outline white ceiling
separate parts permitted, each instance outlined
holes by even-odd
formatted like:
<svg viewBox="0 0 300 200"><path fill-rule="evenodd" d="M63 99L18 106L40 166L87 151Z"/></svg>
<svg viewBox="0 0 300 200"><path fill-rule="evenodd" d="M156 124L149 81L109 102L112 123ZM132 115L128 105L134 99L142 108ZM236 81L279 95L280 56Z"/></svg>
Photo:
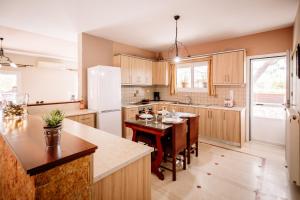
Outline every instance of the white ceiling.
<svg viewBox="0 0 300 200"><path fill-rule="evenodd" d="M24 54L33 56L38 57L50 57L64 60L68 60L75 61L77 56L77 43L65 40L55 38L46 36L39 34L6 27L0 26L0 37L4 37L3 46L5 53L11 53Z"/></svg>
<svg viewBox="0 0 300 200"><path fill-rule="evenodd" d="M175 24L173 18L174 13L182 16L179 22L179 40L187 44L217 40L245 35L289 26L293 23L296 13L298 0L25 0L0 0L0 25L28 31L66 40L76 42L78 33L85 32L119 42L124 43L151 50L157 51L166 49L174 40L175 32Z"/></svg>

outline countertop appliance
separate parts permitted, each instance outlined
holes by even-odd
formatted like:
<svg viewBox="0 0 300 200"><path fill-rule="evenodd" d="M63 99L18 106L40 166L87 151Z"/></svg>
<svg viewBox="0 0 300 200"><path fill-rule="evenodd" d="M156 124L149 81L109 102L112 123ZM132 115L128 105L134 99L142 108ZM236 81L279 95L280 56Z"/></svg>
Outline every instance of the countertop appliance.
<svg viewBox="0 0 300 200"><path fill-rule="evenodd" d="M234 102L234 97L233 90L230 90L229 93L229 97L226 97L224 101L224 107L229 107L230 108L234 106L233 100Z"/></svg>
<svg viewBox="0 0 300 200"><path fill-rule="evenodd" d="M121 73L120 68L116 67L108 66L102 66L97 66L88 68L88 108L97 111L97 128L107 132L122 137L121 120Z"/></svg>
<svg viewBox="0 0 300 200"><path fill-rule="evenodd" d="M160 92L153 92L154 97L154 101L160 101Z"/></svg>

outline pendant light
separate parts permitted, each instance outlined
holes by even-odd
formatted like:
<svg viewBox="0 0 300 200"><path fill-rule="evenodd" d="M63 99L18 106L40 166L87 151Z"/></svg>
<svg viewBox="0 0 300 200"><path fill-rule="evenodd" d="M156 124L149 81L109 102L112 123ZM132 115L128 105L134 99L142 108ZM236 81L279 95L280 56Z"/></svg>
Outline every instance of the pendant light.
<svg viewBox="0 0 300 200"><path fill-rule="evenodd" d="M180 18L180 16L179 15L175 15L174 17L176 25L175 36L175 41L174 45L170 47L168 52L169 58L170 59L174 61L172 62L178 63L180 62L182 58L180 57L179 53L181 53L183 52L179 50L182 49L183 49L184 52L186 57L190 57L189 52L188 52L186 47L180 42L179 42L177 38L178 38L178 26L177 28L178 21Z"/></svg>
<svg viewBox="0 0 300 200"><path fill-rule="evenodd" d="M17 65L10 60L10 58L4 55L4 51L2 47L2 43L4 39L5 38L0 38L1 45L0 48L0 69L3 66L9 66L15 68L17 68Z"/></svg>

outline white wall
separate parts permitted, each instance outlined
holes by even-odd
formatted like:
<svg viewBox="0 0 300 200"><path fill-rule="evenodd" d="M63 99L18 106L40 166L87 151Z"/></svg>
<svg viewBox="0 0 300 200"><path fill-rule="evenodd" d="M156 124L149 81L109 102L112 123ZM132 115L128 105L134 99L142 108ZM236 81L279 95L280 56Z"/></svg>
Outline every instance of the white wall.
<svg viewBox="0 0 300 200"><path fill-rule="evenodd" d="M40 61L44 61L50 63L62 63L67 65L65 66L74 66L73 69L76 70L76 64L69 61L65 61L54 59L44 58L32 56L23 55L15 54L6 54L14 62L18 64L22 64L33 65L33 67L22 67L15 69L8 67L2 67L0 71L5 72L14 73L18 74L18 92L23 93L29 93L29 102L34 103L37 101L51 102L64 101L69 101L72 94L75 94L76 98L78 97L78 72L64 69L59 69L55 66L50 65L46 67L48 68L37 67L37 65Z"/></svg>
<svg viewBox="0 0 300 200"><path fill-rule="evenodd" d="M24 68L20 70L20 79L21 85L19 88L21 92L25 93L29 93L29 102L33 103L37 101L53 102L62 101L69 101L72 94L74 94L77 98L78 90L78 80L77 82L78 76L77 71L62 70L54 69L41 68L31 67L27 67L29 68Z"/></svg>

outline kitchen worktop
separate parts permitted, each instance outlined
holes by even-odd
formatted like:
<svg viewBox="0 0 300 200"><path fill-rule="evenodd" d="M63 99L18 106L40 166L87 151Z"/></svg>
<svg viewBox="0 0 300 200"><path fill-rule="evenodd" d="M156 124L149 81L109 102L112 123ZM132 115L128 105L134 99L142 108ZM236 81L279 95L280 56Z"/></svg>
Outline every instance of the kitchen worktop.
<svg viewBox="0 0 300 200"><path fill-rule="evenodd" d="M153 150L153 148L124 139L100 130L79 123L65 118L63 125L63 130L71 134L94 144L98 146L98 148L94 154L94 166L93 164L94 172L94 183L105 177L143 157L150 154Z"/></svg>
<svg viewBox="0 0 300 200"><path fill-rule="evenodd" d="M47 148L45 143L42 117L29 115L26 119L20 120L0 120L0 135L8 145L13 153L24 169L31 176L44 172L53 168L94 153L97 148L97 146L63 130L61 140L61 144L59 148Z"/></svg>
<svg viewBox="0 0 300 200"><path fill-rule="evenodd" d="M225 107L221 105L217 105L201 104L191 104L177 103L169 101L150 101L150 103L148 104L138 105L132 104L122 105L123 108L134 108L142 106L152 105L159 104L165 104L177 106L182 106L191 107L200 108L217 109L228 110L237 111L241 111L246 108L244 107L236 106L229 108L231 107Z"/></svg>
<svg viewBox="0 0 300 200"><path fill-rule="evenodd" d="M97 113L97 111L88 109L83 109L81 110L72 110L64 111L65 118L66 117L81 115L90 114Z"/></svg>

